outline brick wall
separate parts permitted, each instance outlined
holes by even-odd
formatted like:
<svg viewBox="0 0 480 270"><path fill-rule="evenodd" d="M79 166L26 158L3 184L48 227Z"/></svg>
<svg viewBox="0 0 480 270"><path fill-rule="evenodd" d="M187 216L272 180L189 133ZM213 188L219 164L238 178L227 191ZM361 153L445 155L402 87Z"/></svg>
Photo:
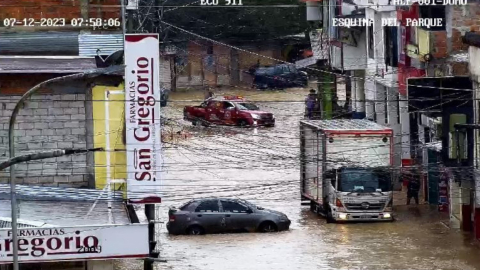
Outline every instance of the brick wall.
<svg viewBox="0 0 480 270"><path fill-rule="evenodd" d="M16 155L25 154L64 148L86 148L86 127L85 94L66 94L64 95L35 95L24 106L20 111L15 128L15 135ZM88 182L86 154L66 156L38 161L34 161L17 165L16 170L18 184L25 184L66 187L87 187ZM0 162L8 159L8 122L11 112L20 96L11 96L1 95L0 100ZM8 171L0 171L0 182L4 183L8 181L9 175Z"/></svg>
<svg viewBox="0 0 480 270"><path fill-rule="evenodd" d="M452 35L451 39L452 49L453 52L460 50L465 52L468 48L468 46L462 42L462 36L467 32L471 30L480 31L480 20L478 19L480 16L480 1L476 0L470 0L466 6L456 5L452 6Z"/></svg>
<svg viewBox="0 0 480 270"><path fill-rule="evenodd" d="M33 18L37 20L41 18L65 18L68 23L73 18L83 18L82 14L88 14L88 18L120 18L120 8L112 5L118 5L120 1L116 0L53 0L2 0L0 3L0 19L11 18L15 18L18 20L22 20L25 18ZM91 5L99 5L94 7ZM88 13L84 11L88 9ZM82 8L84 9L82 13Z"/></svg>
<svg viewBox="0 0 480 270"><path fill-rule="evenodd" d="M213 45L213 56L215 60L213 67L210 70L203 65L202 60L207 54L207 45L203 44L199 41L189 43L187 47L188 63L182 71L177 76L177 87L192 87L206 85L231 86L238 86L246 88L250 88L252 83L253 78L245 72L259 60L261 65L273 65L277 63L273 60L242 51L238 51L238 65L239 71L231 69L231 51L234 50L225 46L217 45ZM254 46L239 46L250 52L277 59L283 59L280 47L268 44L261 48ZM240 81L237 85L233 85L231 77L239 76ZM232 74L232 72L237 72L240 74Z"/></svg>

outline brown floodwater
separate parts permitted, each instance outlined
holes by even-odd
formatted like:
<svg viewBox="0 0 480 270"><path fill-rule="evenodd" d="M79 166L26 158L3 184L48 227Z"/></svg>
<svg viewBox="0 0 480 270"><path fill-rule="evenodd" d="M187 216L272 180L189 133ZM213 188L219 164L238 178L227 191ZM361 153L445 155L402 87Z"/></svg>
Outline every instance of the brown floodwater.
<svg viewBox="0 0 480 270"><path fill-rule="evenodd" d="M164 188L163 201L160 211L160 219L166 222L168 207L172 205L176 206L193 198L214 196L237 197L248 200L263 207L283 211L292 221L291 229L285 232L266 234L230 234L195 236L170 236L163 225L158 236L161 247L161 257L168 262L156 264L156 269L197 270L237 270L355 269L480 269L480 250L468 235L448 228L443 222L449 218L428 205L414 206L396 206L397 221L389 223L327 224L324 219L309 211L308 206L301 206L299 192L299 131L298 122L303 116L303 98L306 91L290 92L263 93L253 92L256 100L275 100L275 102L262 102L257 104L263 109L274 112L277 124L274 128L240 129L229 127L202 127L188 128L191 137L170 142L165 145ZM164 111L165 116L179 127L190 125L182 120L183 102L173 102ZM142 269L139 261L132 261L117 268L122 269Z"/></svg>

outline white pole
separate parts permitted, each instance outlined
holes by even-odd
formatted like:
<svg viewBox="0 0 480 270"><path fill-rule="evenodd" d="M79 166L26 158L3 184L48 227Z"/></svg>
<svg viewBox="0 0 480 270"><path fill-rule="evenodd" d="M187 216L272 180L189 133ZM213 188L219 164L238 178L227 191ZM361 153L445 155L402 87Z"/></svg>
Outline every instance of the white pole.
<svg viewBox="0 0 480 270"><path fill-rule="evenodd" d="M111 165L110 154L111 156L110 147L110 128L109 123L110 119L109 114L109 96L110 92L107 90L105 93L105 134L106 134L105 138L106 162L106 177L108 193L107 199L108 197L108 215L109 223L110 225L112 221L112 217L111 208L112 208L111 203L112 196L111 191Z"/></svg>

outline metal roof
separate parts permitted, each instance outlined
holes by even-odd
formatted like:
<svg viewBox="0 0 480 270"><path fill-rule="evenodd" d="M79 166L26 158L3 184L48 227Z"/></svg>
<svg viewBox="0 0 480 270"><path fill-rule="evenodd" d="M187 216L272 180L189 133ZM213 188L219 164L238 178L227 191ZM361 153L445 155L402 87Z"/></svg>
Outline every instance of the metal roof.
<svg viewBox="0 0 480 270"><path fill-rule="evenodd" d="M36 32L32 33L24 32L20 32L16 33L2 33L0 36L0 54L5 55L21 55L19 54L27 55L45 55L49 54L56 55L78 55L79 47L78 42L78 32Z"/></svg>
<svg viewBox="0 0 480 270"><path fill-rule="evenodd" d="M52 57L40 58L38 57L0 57L0 73L61 73L59 74L77 73L96 68L95 58L63 57L56 58Z"/></svg>
<svg viewBox="0 0 480 270"><path fill-rule="evenodd" d="M30 200L41 200L70 201L94 201L98 199L104 200L108 198L106 193L100 190L92 189L67 188L49 187L35 186L21 185L16 185L17 198L21 199ZM0 184L0 200L5 199L9 199L10 193L10 184ZM121 202L123 199L121 193L112 193L113 200Z"/></svg>
<svg viewBox="0 0 480 270"><path fill-rule="evenodd" d="M305 120L301 122L312 127L323 130L342 131L340 130L357 131L367 130L374 131L392 131L392 129L381 125L376 123L372 121L360 119L339 119L335 120Z"/></svg>
<svg viewBox="0 0 480 270"><path fill-rule="evenodd" d="M100 190L67 188L44 187L17 185L18 210L18 217L25 226L33 226L37 227L43 224L50 226L97 225L114 224L131 224L120 193L108 200L107 193ZM10 225L9 218L11 215L9 185L4 184L0 184L0 227ZM108 202L111 202L111 216L109 213Z"/></svg>
<svg viewBox="0 0 480 270"><path fill-rule="evenodd" d="M79 48L79 55L93 57L97 55L108 55L120 50L123 50L124 41L123 34L82 34L78 36ZM97 54L97 49L99 52Z"/></svg>

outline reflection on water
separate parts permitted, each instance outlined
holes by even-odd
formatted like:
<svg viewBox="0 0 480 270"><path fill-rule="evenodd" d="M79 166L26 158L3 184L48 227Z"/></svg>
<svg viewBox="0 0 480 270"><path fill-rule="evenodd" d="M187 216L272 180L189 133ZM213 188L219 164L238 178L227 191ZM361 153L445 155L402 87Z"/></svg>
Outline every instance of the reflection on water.
<svg viewBox="0 0 480 270"><path fill-rule="evenodd" d="M162 248L162 257L169 262L156 265L157 269L246 270L260 270L378 269L480 269L480 250L459 232L447 228L439 222L447 218L428 206L396 206L398 214L396 223L327 224L324 219L309 211L308 206L300 206L299 183L298 122L303 114L303 102L295 103L278 102L258 105L276 114L277 126L273 128L243 129L224 127L193 127L194 137L175 144L175 148L166 149L165 172L165 193L161 219L166 221L168 205L176 205L195 197L217 196L240 197L262 206L286 213L292 221L291 231L269 234L234 234L195 236L169 236L164 227L159 238ZM179 109L170 108L165 112L169 117L184 123ZM137 265L127 268L136 270Z"/></svg>

